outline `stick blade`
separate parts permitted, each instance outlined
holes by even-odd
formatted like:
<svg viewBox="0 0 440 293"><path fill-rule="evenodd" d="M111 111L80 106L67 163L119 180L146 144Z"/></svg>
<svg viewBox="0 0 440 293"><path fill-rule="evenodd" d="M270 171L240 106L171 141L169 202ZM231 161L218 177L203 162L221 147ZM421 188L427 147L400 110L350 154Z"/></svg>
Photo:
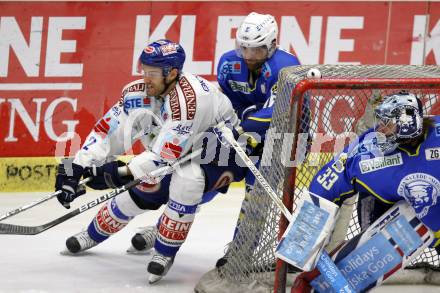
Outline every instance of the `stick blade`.
<svg viewBox="0 0 440 293"><path fill-rule="evenodd" d="M33 227L16 225L1 223L0 224L0 234L15 235L34 235L39 233L42 232L38 227Z"/></svg>

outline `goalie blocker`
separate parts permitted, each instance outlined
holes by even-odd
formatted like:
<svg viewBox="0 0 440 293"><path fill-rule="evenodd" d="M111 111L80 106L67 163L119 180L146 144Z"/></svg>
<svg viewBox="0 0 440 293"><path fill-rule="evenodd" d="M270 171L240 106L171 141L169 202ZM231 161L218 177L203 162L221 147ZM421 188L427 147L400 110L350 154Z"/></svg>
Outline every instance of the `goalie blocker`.
<svg viewBox="0 0 440 293"><path fill-rule="evenodd" d="M363 232L337 248L331 253L334 263L356 292L364 292L378 286L389 277L406 266L428 247L434 239L434 234L416 216L413 210L404 200L397 203ZM316 269L310 272L303 273L298 276L290 293L309 292L313 289L320 293L332 292L332 287Z"/></svg>

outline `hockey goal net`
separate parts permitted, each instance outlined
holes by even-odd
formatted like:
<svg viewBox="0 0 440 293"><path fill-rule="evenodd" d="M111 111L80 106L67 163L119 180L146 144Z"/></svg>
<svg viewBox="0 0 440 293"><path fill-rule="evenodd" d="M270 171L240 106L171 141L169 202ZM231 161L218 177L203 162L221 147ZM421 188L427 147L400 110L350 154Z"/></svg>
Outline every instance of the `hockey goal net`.
<svg viewBox="0 0 440 293"><path fill-rule="evenodd" d="M440 66L378 65L321 65L290 67L282 70L279 77L277 98L270 129L267 135L260 170L272 187L280 196L287 207L295 210L295 202L309 185L315 173L350 141L350 137L367 129L372 125L374 105L382 96L404 90L411 91L423 100L425 114L440 114ZM242 203L244 214L241 219L237 235L228 247L228 260L225 265L204 275L196 287L196 292L283 292L294 280L295 276L290 274L286 265L281 261L276 259L274 253L279 238L286 228L288 224L276 206L265 193L263 188L256 182L254 188ZM410 282L435 283L439 282L440 258L434 249L428 249L394 280L400 283ZM352 208L357 203L353 201L344 205L347 226L342 224L337 229L343 235L339 238L350 239L360 232L356 209ZM312 68L317 68L322 74L322 79L307 79L306 74Z"/></svg>

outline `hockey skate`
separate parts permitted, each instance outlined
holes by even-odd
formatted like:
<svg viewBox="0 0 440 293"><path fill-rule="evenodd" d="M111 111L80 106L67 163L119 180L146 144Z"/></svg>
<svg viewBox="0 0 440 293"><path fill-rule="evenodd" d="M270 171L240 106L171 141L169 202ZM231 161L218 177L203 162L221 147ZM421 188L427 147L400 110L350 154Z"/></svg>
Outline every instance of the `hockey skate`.
<svg viewBox="0 0 440 293"><path fill-rule="evenodd" d="M130 254L144 254L150 251L154 246L157 234L157 227L155 226L148 226L144 228L143 228L131 238L131 246L127 249L127 253Z"/></svg>
<svg viewBox="0 0 440 293"><path fill-rule="evenodd" d="M228 261L230 250L230 248L231 242L225 246L224 255L216 261L215 267L218 268L219 268L225 265Z"/></svg>
<svg viewBox="0 0 440 293"><path fill-rule="evenodd" d="M61 254L68 255L76 254L83 251L87 250L97 245L98 243L90 237L87 231L83 231L70 237L66 240L66 247L67 249L61 252Z"/></svg>
<svg viewBox="0 0 440 293"><path fill-rule="evenodd" d="M157 282L163 278L167 273L172 265L174 260L174 257L168 257L158 253L156 253L152 258L148 266L147 270L150 274L149 279L149 283L152 284Z"/></svg>

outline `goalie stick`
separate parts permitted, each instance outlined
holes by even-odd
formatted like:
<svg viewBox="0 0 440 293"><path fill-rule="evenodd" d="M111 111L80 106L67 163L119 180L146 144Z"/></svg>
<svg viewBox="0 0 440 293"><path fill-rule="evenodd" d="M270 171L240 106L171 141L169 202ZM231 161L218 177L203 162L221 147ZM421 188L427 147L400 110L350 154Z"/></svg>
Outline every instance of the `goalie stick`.
<svg viewBox="0 0 440 293"><path fill-rule="evenodd" d="M0 217L0 221L1 221L8 218L18 214L33 207L38 205L51 199L57 196L57 195L61 193L61 189L57 191L52 193L36 201L30 203L21 207L15 209L1 216ZM91 179L90 177L87 178L79 182L79 185L83 185L92 180Z"/></svg>
<svg viewBox="0 0 440 293"><path fill-rule="evenodd" d="M0 234L27 235L34 235L38 234L80 214L106 201L139 184L144 180L141 179L137 179L119 188L117 188L107 193L92 201L87 203L72 211L62 216L47 223L37 226L25 226L10 224L0 223ZM202 150L198 149L173 163L173 164L165 166L154 171L149 174L149 177L156 177L168 174L181 164L194 158L201 154Z"/></svg>
<svg viewBox="0 0 440 293"><path fill-rule="evenodd" d="M292 226L292 221L295 217L290 212L276 194L265 178L262 175L248 156L235 139L231 130L223 124L219 128L227 142L231 145L253 174L260 183L266 192L291 224L289 228ZM321 256L317 260L317 266L320 270L328 282L332 284L334 289L338 292L345 293L351 293L355 292L351 286L327 254L323 249L324 244L324 238L316 247L317 251L313 254ZM313 196L314 200L319 200L319 198ZM218 138L221 142L221 133ZM320 209L317 205L315 210Z"/></svg>

